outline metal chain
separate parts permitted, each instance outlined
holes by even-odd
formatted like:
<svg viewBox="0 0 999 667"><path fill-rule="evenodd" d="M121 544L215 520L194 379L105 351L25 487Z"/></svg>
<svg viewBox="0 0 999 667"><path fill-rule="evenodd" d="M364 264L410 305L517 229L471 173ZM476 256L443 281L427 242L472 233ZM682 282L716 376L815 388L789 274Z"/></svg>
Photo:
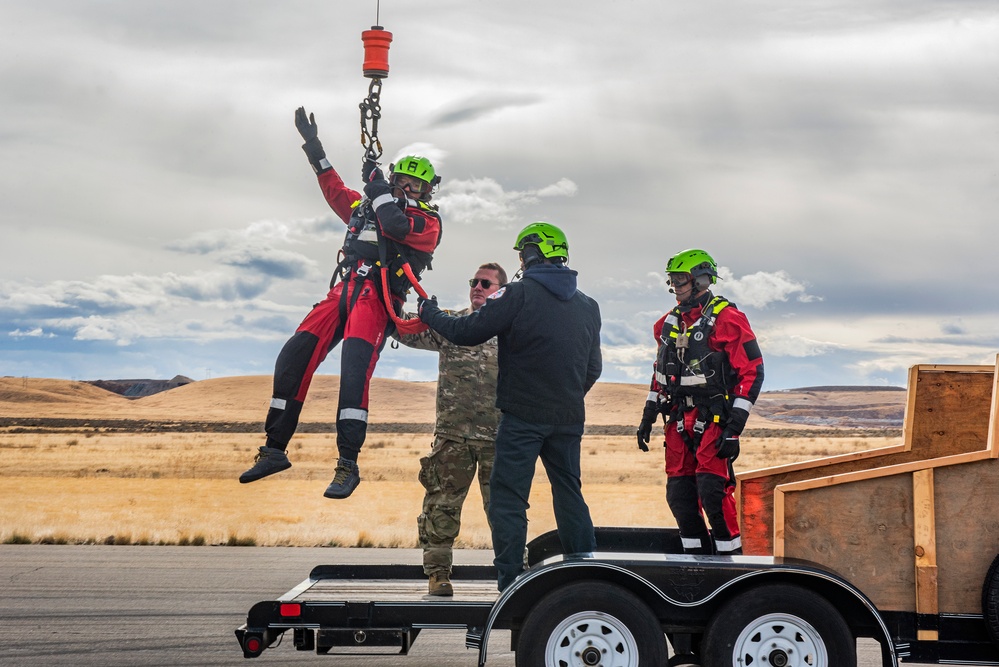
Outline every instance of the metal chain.
<svg viewBox="0 0 999 667"><path fill-rule="evenodd" d="M366 148L365 159L378 160L382 154L382 145L377 135L378 131L378 121L381 115L379 102L381 86L381 79L372 77L367 98L360 103L361 143ZM371 121L370 132L367 124Z"/></svg>

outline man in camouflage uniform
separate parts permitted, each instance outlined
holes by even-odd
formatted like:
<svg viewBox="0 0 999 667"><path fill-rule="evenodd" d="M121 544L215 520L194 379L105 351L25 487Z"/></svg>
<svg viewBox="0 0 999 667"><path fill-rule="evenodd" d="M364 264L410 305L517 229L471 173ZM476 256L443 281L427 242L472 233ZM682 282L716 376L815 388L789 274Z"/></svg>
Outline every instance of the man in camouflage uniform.
<svg viewBox="0 0 999 667"><path fill-rule="evenodd" d="M477 473L484 508L488 517L489 483L495 455L495 439L500 413L494 406L498 371L497 340L494 338L478 346L464 347L450 342L431 329L421 334L399 336L400 342L408 347L439 351L439 370L436 406L435 440L428 456L421 458L420 481L426 489L422 512L418 518L419 543L424 553L424 571L429 577L429 594L441 596L453 596L453 587L450 581L453 544L459 533L462 505ZM507 275L499 264L490 263L481 265L470 282L470 306L453 314L461 317L479 309L499 287L507 282Z"/></svg>

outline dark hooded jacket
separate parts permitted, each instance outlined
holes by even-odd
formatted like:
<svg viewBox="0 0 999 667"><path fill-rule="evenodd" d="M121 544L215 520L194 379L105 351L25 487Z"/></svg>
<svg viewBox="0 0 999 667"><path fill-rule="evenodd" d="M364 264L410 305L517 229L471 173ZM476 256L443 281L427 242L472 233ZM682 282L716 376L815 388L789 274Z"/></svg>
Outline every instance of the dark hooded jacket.
<svg viewBox="0 0 999 667"><path fill-rule="evenodd" d="M565 267L543 264L525 270L522 281L505 285L492 295L480 309L465 317L453 317L437 309L424 312L423 320L445 338L458 345L478 345L496 336L498 340L499 369L496 404L499 409L525 421L537 424L582 424L585 420L584 396L600 375L602 368L599 337L601 322L598 304L576 288L576 272Z"/></svg>

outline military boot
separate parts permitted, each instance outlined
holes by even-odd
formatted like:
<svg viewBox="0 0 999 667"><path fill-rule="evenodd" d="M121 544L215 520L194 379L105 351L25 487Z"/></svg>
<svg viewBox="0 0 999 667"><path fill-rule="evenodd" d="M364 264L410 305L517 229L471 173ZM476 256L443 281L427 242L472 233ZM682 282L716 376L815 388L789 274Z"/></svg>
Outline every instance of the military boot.
<svg viewBox="0 0 999 667"><path fill-rule="evenodd" d="M255 457L253 466L239 477L239 483L247 483L258 480L269 475L288 469L292 466L285 451L277 448L262 446Z"/></svg>
<svg viewBox="0 0 999 667"><path fill-rule="evenodd" d="M449 574L446 572L435 572L430 575L429 582L429 594L435 596L453 596L453 587L449 579Z"/></svg>
<svg viewBox="0 0 999 667"><path fill-rule="evenodd" d="M324 493L324 497L334 499L343 499L349 497L360 482L359 471L356 462L341 458L337 464L334 477Z"/></svg>

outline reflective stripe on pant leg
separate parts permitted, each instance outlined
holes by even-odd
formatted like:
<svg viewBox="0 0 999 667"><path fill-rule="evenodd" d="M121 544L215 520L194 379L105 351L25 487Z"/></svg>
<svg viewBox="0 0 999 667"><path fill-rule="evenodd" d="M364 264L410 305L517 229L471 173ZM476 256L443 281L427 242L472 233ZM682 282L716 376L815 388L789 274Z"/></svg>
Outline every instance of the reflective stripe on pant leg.
<svg viewBox="0 0 999 667"><path fill-rule="evenodd" d="M378 360L379 352L384 343L388 315L377 295L373 281L368 280L363 283L359 297L350 312L344 330L344 338L341 351L341 369L337 421L337 445L341 458L356 460L366 437L368 398L370 380Z"/></svg>
<svg viewBox="0 0 999 667"><path fill-rule="evenodd" d="M305 317L295 334L285 343L276 360L273 378L272 400L265 422L268 445L285 448L296 430L303 404L315 372L330 351L339 341L337 334L339 316L336 306L341 286L337 286Z"/></svg>
<svg viewBox="0 0 999 667"><path fill-rule="evenodd" d="M697 454L697 476L698 492L714 538L716 552L720 554L741 553L741 543L736 504L734 498L735 483L733 467L729 459L719 459L716 455L722 429L717 424L710 424L706 430Z"/></svg>
<svg viewBox="0 0 999 667"><path fill-rule="evenodd" d="M676 519L685 553L698 554L710 554L712 550L709 535L700 511L698 496L697 483L694 476L672 476L667 478L666 498L671 511Z"/></svg>

